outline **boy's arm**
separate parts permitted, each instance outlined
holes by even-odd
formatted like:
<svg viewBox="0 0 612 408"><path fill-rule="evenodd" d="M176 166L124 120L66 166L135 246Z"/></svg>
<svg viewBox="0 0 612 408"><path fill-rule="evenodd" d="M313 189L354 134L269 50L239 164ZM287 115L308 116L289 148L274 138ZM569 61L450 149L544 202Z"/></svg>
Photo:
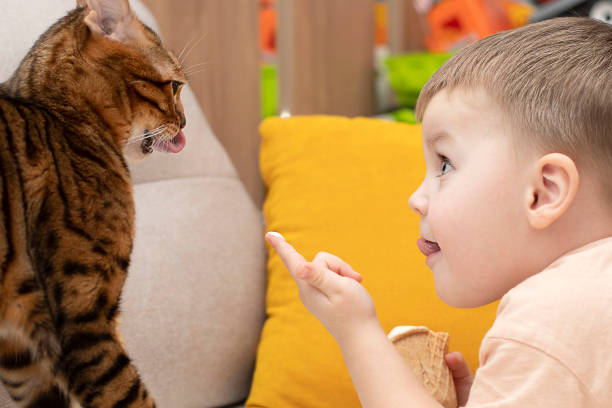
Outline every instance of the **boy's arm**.
<svg viewBox="0 0 612 408"><path fill-rule="evenodd" d="M439 403L429 394L414 375L397 350L385 334L377 321L375 325L359 327L352 335L338 341L347 367L363 407L442 407Z"/></svg>
<svg viewBox="0 0 612 408"><path fill-rule="evenodd" d="M384 332L377 318L371 297L360 283L361 277L347 264L335 256L328 254L318 255L313 262L308 262L289 244L281 236L268 233L266 238L284 262L297 285L301 300L311 313L316 316L338 342L363 407L442 407L422 386Z"/></svg>

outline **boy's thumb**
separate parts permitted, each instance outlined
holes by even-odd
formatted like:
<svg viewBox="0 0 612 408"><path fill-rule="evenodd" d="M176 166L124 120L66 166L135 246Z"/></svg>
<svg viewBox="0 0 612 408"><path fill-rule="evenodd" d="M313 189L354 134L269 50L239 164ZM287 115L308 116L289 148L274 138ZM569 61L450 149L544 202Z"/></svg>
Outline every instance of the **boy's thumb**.
<svg viewBox="0 0 612 408"><path fill-rule="evenodd" d="M471 379L472 375L471 371L466 361L463 356L460 352L452 352L445 355L445 360L455 379L456 380L462 380Z"/></svg>

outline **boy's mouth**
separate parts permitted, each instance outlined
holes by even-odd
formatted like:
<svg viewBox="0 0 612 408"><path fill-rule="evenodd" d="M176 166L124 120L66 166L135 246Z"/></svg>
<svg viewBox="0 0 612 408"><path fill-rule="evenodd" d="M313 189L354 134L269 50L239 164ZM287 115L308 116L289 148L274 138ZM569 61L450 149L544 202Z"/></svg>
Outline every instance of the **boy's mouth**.
<svg viewBox="0 0 612 408"><path fill-rule="evenodd" d="M417 245L422 253L426 256L428 257L433 254L440 251L440 249L439 245L435 242L427 240L423 238L419 238L417 242Z"/></svg>

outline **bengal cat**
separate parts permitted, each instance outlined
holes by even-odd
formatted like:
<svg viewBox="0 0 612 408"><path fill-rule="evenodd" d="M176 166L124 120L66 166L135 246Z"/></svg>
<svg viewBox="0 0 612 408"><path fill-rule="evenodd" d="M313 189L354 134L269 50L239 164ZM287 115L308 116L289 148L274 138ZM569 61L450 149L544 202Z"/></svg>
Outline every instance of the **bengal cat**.
<svg viewBox="0 0 612 408"><path fill-rule="evenodd" d="M178 152L185 146L185 138L181 130L186 125L179 93L185 80L178 60L164 48L158 36L133 14L127 0L78 0L76 8L42 35L7 82L0 86L0 379L15 402L22 407L113 407L153 407L154 403L118 339L115 320L121 291L130 261L134 231L134 206L130 176L124 157L142 159L154 151Z"/></svg>

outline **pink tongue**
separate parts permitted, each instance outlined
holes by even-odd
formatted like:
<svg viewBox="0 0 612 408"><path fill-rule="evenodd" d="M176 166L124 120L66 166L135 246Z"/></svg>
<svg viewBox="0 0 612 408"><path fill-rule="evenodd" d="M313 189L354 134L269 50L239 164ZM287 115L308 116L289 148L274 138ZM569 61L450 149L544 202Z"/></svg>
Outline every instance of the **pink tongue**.
<svg viewBox="0 0 612 408"><path fill-rule="evenodd" d="M186 144L186 140L185 136L181 130L171 141L166 144L167 148L167 151L171 153L176 153L180 152L184 148Z"/></svg>
<svg viewBox="0 0 612 408"><path fill-rule="evenodd" d="M419 238L417 242L417 245L421 251L424 255L428 256L436 252L440 251L440 248L438 244L434 242L428 241L423 238Z"/></svg>

